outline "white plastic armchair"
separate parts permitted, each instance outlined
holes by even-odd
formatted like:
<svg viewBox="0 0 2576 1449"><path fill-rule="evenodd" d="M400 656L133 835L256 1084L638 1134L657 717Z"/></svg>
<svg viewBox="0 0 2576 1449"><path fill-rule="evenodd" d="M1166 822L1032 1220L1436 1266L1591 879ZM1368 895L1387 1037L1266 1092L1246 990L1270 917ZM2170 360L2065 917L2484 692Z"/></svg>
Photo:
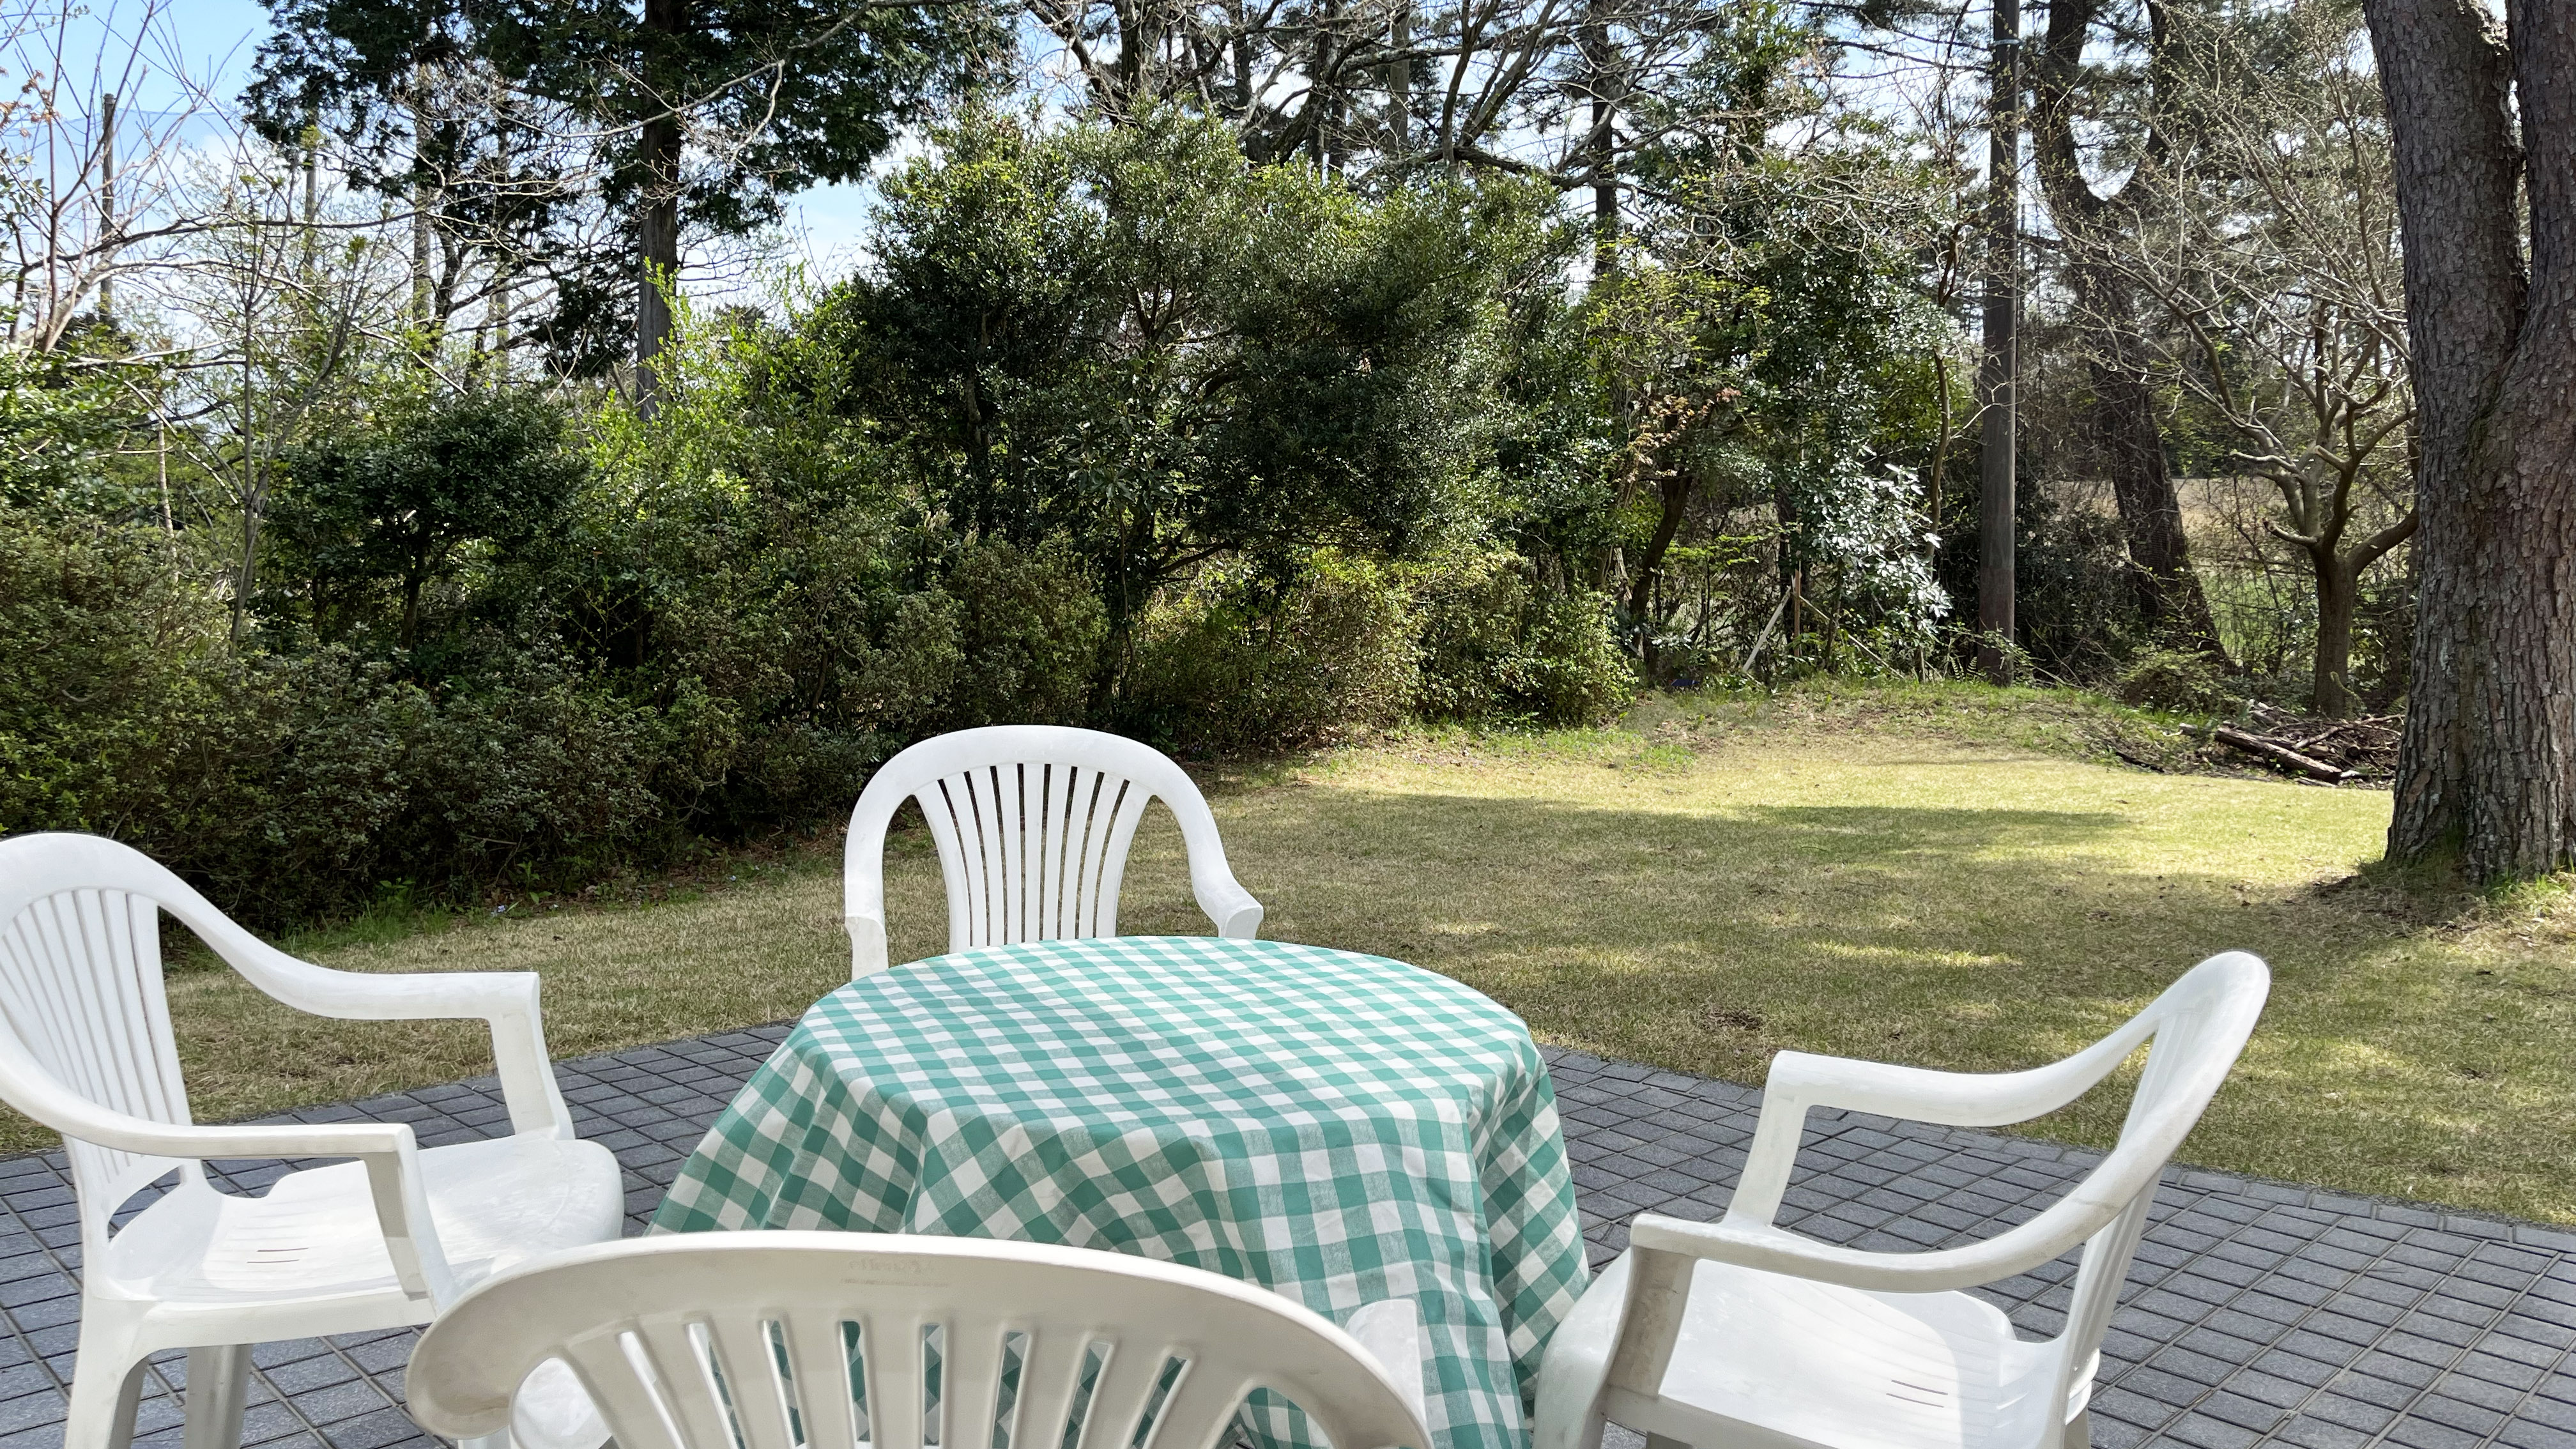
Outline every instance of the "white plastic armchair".
<svg viewBox="0 0 2576 1449"><path fill-rule="evenodd" d="M885 833L905 799L918 800L938 852L949 904L950 950L1040 940L1115 936L1123 866L1149 800L1162 798L1183 830L1195 900L1224 938L1252 939L1264 910L1231 874L1212 814L1194 782L1172 759L1139 742L1097 731L1055 726L997 726L950 733L910 746L878 769L854 808L845 853L845 912L855 980L888 965L882 868Z"/></svg>
<svg viewBox="0 0 2576 1449"><path fill-rule="evenodd" d="M561 1377L578 1381L622 1449L1059 1449L1215 1449L1248 1392L1267 1388L1299 1404L1338 1449L1428 1449L1413 1361L1414 1395L1355 1337L1287 1298L1217 1274L1121 1254L996 1240L802 1231L670 1235L581 1249L495 1277L467 1294L422 1336L405 1375L408 1407L434 1433L475 1437L514 1427L526 1443L544 1442L548 1425L529 1416L529 1400L562 1401Z"/></svg>
<svg viewBox="0 0 2576 1449"><path fill-rule="evenodd" d="M0 1100L63 1134L77 1192L83 1268L81 1325L65 1449L119 1449L129 1439L148 1354L188 1348L188 1449L221 1449L238 1442L249 1344L425 1323L465 1286L523 1255L615 1237L622 1224L622 1182L612 1154L577 1139L546 1056L533 973L357 974L328 970L283 954L246 932L169 871L127 846L87 835L39 834L0 839ZM359 1019L482 1018L489 1023L512 1136L421 1150L407 1123L198 1126L191 1119L162 982L158 916L166 910L266 994L313 1015ZM218 1192L201 1167L207 1159L350 1158L355 1161L290 1173L257 1198ZM118 1229L111 1219L140 1189L175 1173L175 1185Z"/></svg>
<svg viewBox="0 0 2576 1449"><path fill-rule="evenodd" d="M1783 1051L1773 1059L1754 1141L1727 1214L1714 1224L1643 1214L1631 1225L1631 1248L1598 1279L1553 1336L1541 1370L1534 1449L1598 1449L1605 1419L1647 1434L1650 1448L1756 1446L1766 1449L2084 1449L2098 1352L2162 1171L2233 1067L2268 996L2268 968L2248 953L2227 953L2200 963L2122 1028L2071 1058L2031 1071L1973 1076ZM2068 1104L2153 1041L2116 1147L2060 1200L2022 1224L1971 1245L1912 1254L1867 1251L1820 1242L1774 1225L1810 1108L1840 1108L1953 1126L1993 1126L2029 1120ZM1998 1308L1958 1290L2024 1273L2081 1245L2083 1250L2063 1331L2047 1341L2022 1340Z"/></svg>

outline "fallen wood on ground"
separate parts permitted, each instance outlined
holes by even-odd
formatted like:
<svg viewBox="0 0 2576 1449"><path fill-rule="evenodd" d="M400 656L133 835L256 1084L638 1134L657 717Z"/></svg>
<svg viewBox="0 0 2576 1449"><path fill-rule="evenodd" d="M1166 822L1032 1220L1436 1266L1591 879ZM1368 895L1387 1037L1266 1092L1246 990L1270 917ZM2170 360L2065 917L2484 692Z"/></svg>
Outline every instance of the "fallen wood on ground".
<svg viewBox="0 0 2576 1449"><path fill-rule="evenodd" d="M2284 744L2225 725L2213 725L2197 732L2210 739L2264 759L2276 765L2327 783L2342 783L2362 777L2362 772L2339 767L2314 758Z"/></svg>

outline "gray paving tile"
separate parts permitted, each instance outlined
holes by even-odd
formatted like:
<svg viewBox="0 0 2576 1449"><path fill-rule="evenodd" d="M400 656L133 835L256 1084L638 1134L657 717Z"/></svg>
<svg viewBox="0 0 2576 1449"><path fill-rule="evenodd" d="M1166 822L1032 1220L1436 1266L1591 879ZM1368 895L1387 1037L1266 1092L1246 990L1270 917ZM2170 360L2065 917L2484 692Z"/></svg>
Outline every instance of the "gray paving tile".
<svg viewBox="0 0 2576 1449"><path fill-rule="evenodd" d="M2363 1449L2372 1442L2373 1436L2351 1428L2322 1419L2295 1415L2275 1430L2271 1437L2273 1441L2297 1446L2301 1449Z"/></svg>
<svg viewBox="0 0 2576 1449"><path fill-rule="evenodd" d="M2246 1449L2275 1442L2301 1449L2576 1449L2576 1233L2192 1169L2169 1172L2104 1354L2093 1411L2095 1449ZM1830 1241L1931 1249L1979 1238L2036 1213L2100 1159L2087 1149L1841 1113L1816 1113L1781 1222ZM1754 1089L1551 1049L1587 1241L1597 1265L1625 1246L1627 1218L1645 1208L1704 1218L1723 1209L1760 1105ZM0 1159L0 1449L60 1443L61 1384L70 1371L77 1250L59 1153ZM585 1133L613 1148L627 1168L632 1227L640 1230L694 1139L785 1032L774 1025L559 1064L559 1077ZM411 1335L400 1332L259 1347L246 1443L300 1449L422 1449L431 1444L396 1408ZM429 1145L479 1136L506 1121L496 1082L484 1078L289 1114L298 1121L410 1120ZM2061 1325L2073 1263L2062 1259L1984 1291L2026 1334L2045 1335ZM176 1444L184 1363L174 1354L157 1366L137 1428L139 1445ZM229 1163L224 1178L238 1190L257 1190L293 1164Z"/></svg>

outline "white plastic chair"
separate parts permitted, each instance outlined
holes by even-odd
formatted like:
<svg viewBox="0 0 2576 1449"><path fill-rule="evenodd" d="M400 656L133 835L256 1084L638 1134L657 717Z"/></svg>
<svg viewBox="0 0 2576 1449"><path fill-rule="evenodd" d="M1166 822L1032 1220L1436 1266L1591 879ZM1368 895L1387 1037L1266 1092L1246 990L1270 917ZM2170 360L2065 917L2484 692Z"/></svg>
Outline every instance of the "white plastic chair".
<svg viewBox="0 0 2576 1449"><path fill-rule="evenodd" d="M951 733L910 746L877 770L853 810L845 854L845 916L853 950L853 980L884 968L887 962L882 862L887 827L905 799L918 800L939 854L948 898L951 951L1025 941L1115 936L1121 876L1134 835L1150 799L1163 798L1183 830L1195 899L1224 938L1252 939L1264 909L1233 877L1203 794L1177 764L1149 746L1115 735L1065 726L994 726Z"/></svg>
<svg viewBox="0 0 2576 1449"><path fill-rule="evenodd" d="M1631 1249L1597 1280L1551 1339L1540 1377L1534 1449L1598 1449L1605 1418L1646 1434L1651 1449L1687 1444L1699 1449L2085 1449L2086 1411L2103 1337L2162 1170L2222 1083L2249 1036L2268 993L2268 968L2248 953L2227 953L2200 963L2119 1030L2070 1059L2026 1072L1974 1076L1786 1052L1774 1057L1749 1158L1725 1218L1712 1224L1642 1214L1631 1227ZM2066 1105L2113 1071L2151 1036L2154 1041L2117 1145L2059 1201L2028 1221L1974 1245L1919 1253L1873 1252L1821 1243L1773 1225L1810 1108L1835 1107L1945 1125L1992 1126L2029 1120ZM2048 1262L2080 1244L2084 1248L2063 1330L2048 1341L2021 1340L2002 1311L1957 1289L1994 1282Z"/></svg>
<svg viewBox="0 0 2576 1449"><path fill-rule="evenodd" d="M1420 1364L1406 1357L1398 1374L1358 1339L1287 1298L1217 1274L1122 1254L997 1240L801 1231L667 1235L581 1249L499 1275L466 1294L420 1339L405 1377L410 1414L431 1431L463 1437L514 1429L525 1443L545 1443L549 1426L529 1419L526 1400L567 1375L589 1394L621 1449L1003 1449L1213 1449L1248 1392L1267 1388L1299 1404L1338 1449L1430 1449L1420 1413Z"/></svg>
<svg viewBox="0 0 2576 1449"><path fill-rule="evenodd" d="M617 1236L624 1197L616 1159L601 1145L576 1140L544 1048L534 973L353 974L325 969L279 953L241 929L173 874L131 848L90 835L38 834L0 839L0 1099L63 1135L77 1190L81 1242L82 1314L65 1449L120 1449L129 1439L148 1354L187 1347L188 1449L223 1449L238 1442L251 1343L424 1324L462 1288L525 1256ZM408 1124L193 1125L163 990L158 913L174 915L262 991L309 1014L356 1019L486 1018L514 1135L422 1150ZM204 1159L350 1157L356 1161L289 1173L258 1198L226 1194L206 1181ZM140 1189L175 1172L175 1186L117 1229L110 1219Z"/></svg>

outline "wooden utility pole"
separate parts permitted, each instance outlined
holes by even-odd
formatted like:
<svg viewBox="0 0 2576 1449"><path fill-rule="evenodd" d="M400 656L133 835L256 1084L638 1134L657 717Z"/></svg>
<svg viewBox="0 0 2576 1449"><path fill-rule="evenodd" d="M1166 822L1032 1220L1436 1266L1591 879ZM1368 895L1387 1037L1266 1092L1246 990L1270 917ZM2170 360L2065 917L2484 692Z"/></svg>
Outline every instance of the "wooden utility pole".
<svg viewBox="0 0 2576 1449"><path fill-rule="evenodd" d="M1411 115L1413 66L1409 57L1412 44L1412 12L1409 0L1401 0L1390 20L1389 46L1397 57L1386 67L1388 146L1392 154L1408 157L1413 156Z"/></svg>
<svg viewBox="0 0 2576 1449"><path fill-rule="evenodd" d="M318 155L321 144L321 132L317 122L309 120L300 135L303 194L303 222L308 238L312 236L318 221Z"/></svg>
<svg viewBox="0 0 2576 1449"><path fill-rule="evenodd" d="M1983 308L1983 359L1979 381L1982 444L1979 548L1978 625L1992 641L1979 649L1979 666L1996 684L2010 683L2013 656L1999 645L2015 633L2015 461L2017 426L2017 326L2020 303L2018 184L2020 137L2019 0L1992 0L1992 52L1990 62L1989 251Z"/></svg>
<svg viewBox="0 0 2576 1449"><path fill-rule="evenodd" d="M1588 179L1594 195L1595 278L1606 276L1614 265L1620 224L1616 174L1616 120L1618 100L1604 0L1592 0L1576 37L1584 85L1589 94L1589 120L1585 145L1588 161Z"/></svg>
<svg viewBox="0 0 2576 1449"><path fill-rule="evenodd" d="M653 417L665 388L664 368L674 326L670 295L676 291L680 249L680 200L684 139L679 111L682 83L672 53L679 44L688 19L685 0L647 0L644 7L645 53L643 103L648 109L642 123L641 144L644 155L645 189L636 217L639 262L635 385L638 415Z"/></svg>
<svg viewBox="0 0 2576 1449"><path fill-rule="evenodd" d="M102 250L101 265L112 269L115 253L114 243L118 225L116 218L115 187L116 170L115 141L117 98L114 93L104 93L101 106L101 176L98 205L98 240ZM98 312L102 320L112 319L114 311L113 271L109 270L100 280Z"/></svg>
<svg viewBox="0 0 2576 1449"><path fill-rule="evenodd" d="M412 318L425 329L432 317L433 303L433 235L431 214L434 198L429 159L432 121L429 106L432 71L425 62L413 67L413 85L409 108L413 131L414 162L411 198L412 204Z"/></svg>

